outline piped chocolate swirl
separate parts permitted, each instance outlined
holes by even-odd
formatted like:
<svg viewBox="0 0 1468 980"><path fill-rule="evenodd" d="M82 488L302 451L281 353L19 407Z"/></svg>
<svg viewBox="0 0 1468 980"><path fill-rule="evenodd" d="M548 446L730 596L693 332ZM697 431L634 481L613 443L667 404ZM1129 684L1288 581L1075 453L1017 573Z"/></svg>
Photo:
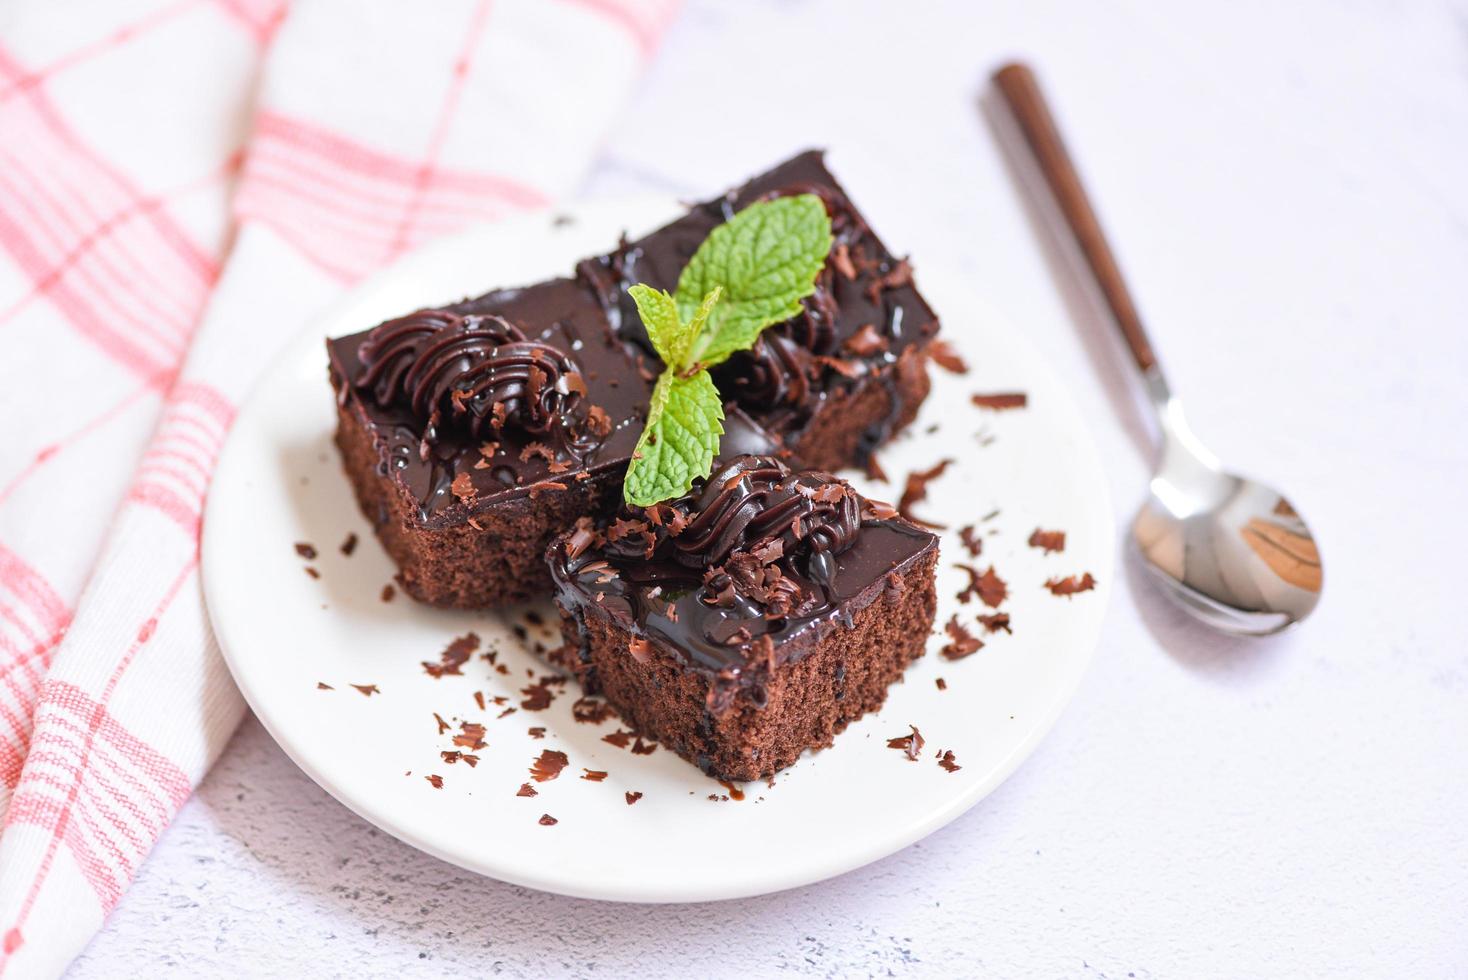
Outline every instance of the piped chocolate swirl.
<svg viewBox="0 0 1468 980"><path fill-rule="evenodd" d="M490 315L462 315L444 310L424 310L383 323L372 330L358 352L365 369L355 384L369 391L381 407L395 403L410 408L424 425L424 441L437 444L445 430L458 430L476 438L488 438L511 426L532 436L563 435L562 445L574 448L586 387L580 368L569 355L547 344L527 339L522 331L502 317Z"/></svg>

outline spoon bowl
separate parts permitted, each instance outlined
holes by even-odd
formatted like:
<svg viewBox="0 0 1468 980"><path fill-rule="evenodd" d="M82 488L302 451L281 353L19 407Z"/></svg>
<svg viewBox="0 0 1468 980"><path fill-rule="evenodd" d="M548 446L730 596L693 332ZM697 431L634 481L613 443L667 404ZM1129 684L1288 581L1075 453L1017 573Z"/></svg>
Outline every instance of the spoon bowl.
<svg viewBox="0 0 1468 980"><path fill-rule="evenodd" d="M1228 473L1187 427L1176 399L1167 395L1159 377L1153 379L1163 431L1163 447L1160 464L1150 483L1150 493L1133 521L1133 539L1140 557L1163 591L1195 616L1221 630L1248 635L1266 635L1284 630L1308 616L1318 602L1324 577L1318 549L1309 528L1284 495L1265 484Z"/></svg>

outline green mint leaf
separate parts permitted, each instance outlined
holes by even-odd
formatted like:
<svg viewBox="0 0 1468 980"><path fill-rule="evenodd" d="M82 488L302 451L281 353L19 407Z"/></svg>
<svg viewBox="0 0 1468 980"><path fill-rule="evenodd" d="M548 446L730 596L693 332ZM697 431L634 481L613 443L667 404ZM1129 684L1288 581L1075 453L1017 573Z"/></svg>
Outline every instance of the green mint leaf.
<svg viewBox="0 0 1468 980"><path fill-rule="evenodd" d="M811 193L753 203L711 232L682 271L675 295L680 321L689 322L710 292L722 287L722 298L688 351L688 363L708 367L720 363L734 352L751 348L761 329L799 314L801 300L815 291L815 279L824 265L832 245L831 224L822 200Z"/></svg>
<svg viewBox="0 0 1468 980"><path fill-rule="evenodd" d="M683 327L675 301L667 292L639 283L629 287L628 292L634 301L649 338L656 352L665 364L677 370L685 366L684 361L693 339L692 335Z"/></svg>
<svg viewBox="0 0 1468 980"><path fill-rule="evenodd" d="M722 400L707 371L701 370L686 378L670 368L661 375L652 393L647 421L637 444L624 481L624 498L630 505L647 506L687 493L695 479L708 477L722 432Z"/></svg>

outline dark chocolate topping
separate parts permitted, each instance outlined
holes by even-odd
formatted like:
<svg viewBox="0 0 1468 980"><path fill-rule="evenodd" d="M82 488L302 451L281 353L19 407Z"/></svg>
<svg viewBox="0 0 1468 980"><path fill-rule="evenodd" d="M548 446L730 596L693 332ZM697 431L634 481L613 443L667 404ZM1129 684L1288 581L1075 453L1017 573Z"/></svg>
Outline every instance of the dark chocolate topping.
<svg viewBox="0 0 1468 980"><path fill-rule="evenodd" d="M719 390L748 409L760 422L793 438L820 400L832 390L856 383L874 365L893 362L907 346L928 341L938 329L935 315L914 288L905 262L892 255L866 224L828 170L819 151L807 151L721 197L693 207L687 215L641 239L622 242L616 252L580 263L577 274L595 290L615 331L647 350L652 350L626 288L637 282L672 291L684 266L711 230L748 204L778 196L812 193L822 198L832 219L833 243L831 254L799 316L765 330L751 351L737 355L714 371ZM868 345L851 348L847 343L869 326L883 342L878 349Z"/></svg>
<svg viewBox="0 0 1468 980"><path fill-rule="evenodd" d="M810 578L826 582L831 576L829 559L846 551L855 539L861 523L856 492L832 475L814 472L795 474L774 456L748 455L736 458L718 470L699 489L667 505L677 517L668 516L653 526L655 556L660 551L686 567L703 570L749 553L766 566L780 559L799 564ZM625 538L608 546L608 553L632 558Z"/></svg>
<svg viewBox="0 0 1468 980"><path fill-rule="evenodd" d="M621 474L640 434L651 388L634 353L608 330L602 308L586 285L570 279L555 279L524 288L500 290L424 314L435 328L454 323L454 317L485 324L501 318L524 338L509 342L543 345L547 359L572 364L586 389L582 395L561 371L564 391L557 391L549 370L546 383L535 385L543 397L567 407L575 424L568 428L551 417L550 402L514 403L518 392L510 391L500 431L493 430L494 408L489 406L490 424L475 436L471 417L430 433L426 421L402 392L418 348L412 333L387 344L397 333L380 336L376 352L369 346L374 330L329 341L331 369L340 394L354 387L361 396L352 400L352 407L377 434L382 474L390 473L418 503L421 518L428 527L452 523L506 498L572 487L587 474ZM376 382L363 388L364 376L377 369ZM532 431L540 421L551 422L549 433ZM511 410L529 425L511 419ZM466 494L454 493L455 480ZM530 382L528 366L521 375Z"/></svg>
<svg viewBox="0 0 1468 980"><path fill-rule="evenodd" d="M545 436L577 427L585 413L579 411L586 387L578 364L567 354L547 344L527 339L522 331L501 317L490 315L461 315L445 310L425 310L383 323L372 330L358 352L365 369L354 384L371 391L380 406L396 402L410 407L424 426L424 439L437 444L443 429L459 429L479 440L501 432L507 424L534 435Z"/></svg>
<svg viewBox="0 0 1468 980"><path fill-rule="evenodd" d="M714 675L718 699L724 705L741 684L760 692L771 668L804 657L828 628L845 622L881 594L890 573L936 547L936 538L885 508L865 501L840 479L817 472L794 473L771 456L744 456L724 461L716 473L681 499L646 509L629 508L600 529L587 520L552 544L548 557L562 606L609 616L639 639L655 638L691 667Z"/></svg>

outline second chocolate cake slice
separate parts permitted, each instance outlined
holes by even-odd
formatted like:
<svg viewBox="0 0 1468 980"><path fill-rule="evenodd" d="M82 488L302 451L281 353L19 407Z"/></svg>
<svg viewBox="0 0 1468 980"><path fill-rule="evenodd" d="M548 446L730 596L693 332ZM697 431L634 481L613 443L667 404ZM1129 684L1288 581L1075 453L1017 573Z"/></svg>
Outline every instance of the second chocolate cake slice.
<svg viewBox="0 0 1468 980"><path fill-rule="evenodd" d="M554 659L574 672L588 693L602 693L630 724L720 779L747 780L769 775L794 762L803 750L826 746L854 719L881 706L889 687L923 651L936 613L934 571L938 550L936 538L827 473L792 470L774 456L744 455L721 460L712 476L683 497L645 509L627 508L609 523L584 520L553 543L548 554L567 642Z"/></svg>

